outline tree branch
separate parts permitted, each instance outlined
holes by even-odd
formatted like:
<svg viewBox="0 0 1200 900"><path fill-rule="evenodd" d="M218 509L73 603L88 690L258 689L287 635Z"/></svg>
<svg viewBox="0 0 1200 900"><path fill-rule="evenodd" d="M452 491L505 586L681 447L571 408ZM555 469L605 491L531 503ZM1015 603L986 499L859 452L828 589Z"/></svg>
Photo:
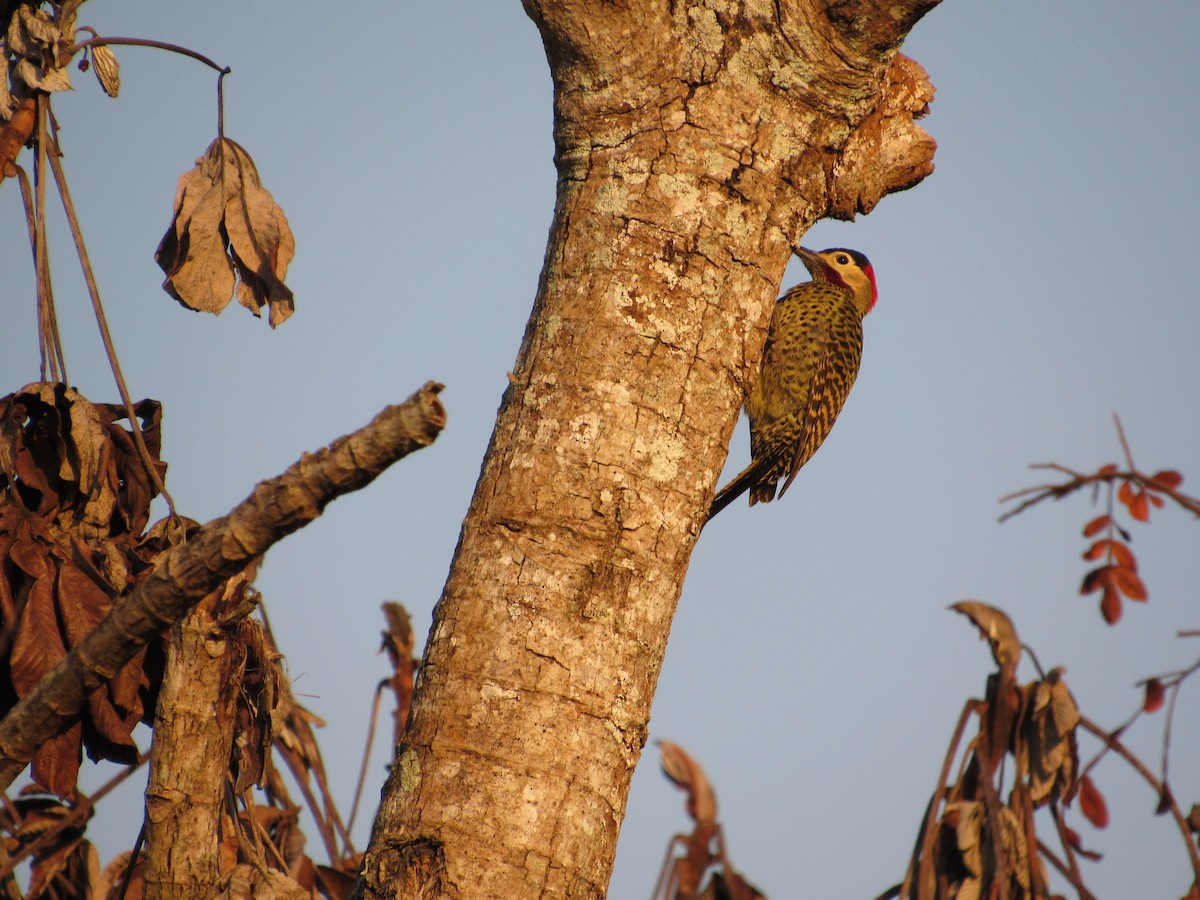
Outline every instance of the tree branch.
<svg viewBox="0 0 1200 900"><path fill-rule="evenodd" d="M0 721L0 787L7 787L22 771L40 746L72 723L92 691L114 675L149 640L180 619L207 594L278 541L317 518L329 501L365 486L398 459L433 442L445 424L445 411L437 397L443 385L430 381L400 405L389 406L364 427L311 454L305 454L282 475L261 483L228 515L207 523L187 542L173 548L144 580L116 604L110 614L25 698Z"/></svg>

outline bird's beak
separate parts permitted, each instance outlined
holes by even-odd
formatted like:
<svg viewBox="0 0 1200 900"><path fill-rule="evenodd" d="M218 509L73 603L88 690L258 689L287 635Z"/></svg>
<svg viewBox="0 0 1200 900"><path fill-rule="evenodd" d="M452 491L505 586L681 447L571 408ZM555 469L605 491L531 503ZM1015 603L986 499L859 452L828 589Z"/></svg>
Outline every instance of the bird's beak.
<svg viewBox="0 0 1200 900"><path fill-rule="evenodd" d="M812 277L815 279L820 278L826 267L824 259L816 252L800 246L793 247L796 256L800 258Z"/></svg>

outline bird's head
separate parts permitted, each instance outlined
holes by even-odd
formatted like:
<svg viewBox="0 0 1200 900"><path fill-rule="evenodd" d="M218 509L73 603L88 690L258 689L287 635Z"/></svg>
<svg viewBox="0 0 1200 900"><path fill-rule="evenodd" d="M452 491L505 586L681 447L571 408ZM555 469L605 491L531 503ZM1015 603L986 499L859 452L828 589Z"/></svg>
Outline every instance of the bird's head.
<svg viewBox="0 0 1200 900"><path fill-rule="evenodd" d="M817 252L801 247L796 252L805 265L814 281L834 284L852 291L857 309L864 315L872 309L878 297L877 287L873 268L867 257L859 251L842 248L832 248Z"/></svg>

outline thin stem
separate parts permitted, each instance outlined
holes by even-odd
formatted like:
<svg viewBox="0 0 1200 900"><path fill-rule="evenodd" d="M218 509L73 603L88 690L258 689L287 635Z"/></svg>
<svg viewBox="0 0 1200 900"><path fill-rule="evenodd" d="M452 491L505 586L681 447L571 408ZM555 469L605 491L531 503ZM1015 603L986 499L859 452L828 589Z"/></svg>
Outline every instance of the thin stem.
<svg viewBox="0 0 1200 900"><path fill-rule="evenodd" d="M387 686L388 680L384 678L377 686L374 695L368 730L363 752L358 779L347 825L347 831L352 831L357 814L359 804L363 791L366 776L383 693Z"/></svg>
<svg viewBox="0 0 1200 900"><path fill-rule="evenodd" d="M308 806L317 828L331 865L337 867L340 858L333 826L322 809L308 784L308 775L294 753L281 742L276 740L275 748L283 758Z"/></svg>
<svg viewBox="0 0 1200 900"><path fill-rule="evenodd" d="M980 715L978 701L968 700L964 706L957 723L947 751L935 790L932 796L916 840L909 866L902 887L901 892L905 897L909 896L915 878L918 886L923 883L922 874L927 874L927 867L932 864L933 833L941 804L945 799L946 783L966 727L972 715Z"/></svg>
<svg viewBox="0 0 1200 900"><path fill-rule="evenodd" d="M1200 855L1191 837L1191 832L1186 820L1172 796L1164 790L1164 785L1154 776L1140 759L1121 743L1119 739L1110 734L1086 717L1081 717L1080 724L1128 762L1156 792L1160 798L1166 798L1168 802L1168 810L1177 823L1187 849L1197 883L1200 884Z"/></svg>
<svg viewBox="0 0 1200 900"><path fill-rule="evenodd" d="M1082 876L1079 870L1077 859L1068 837L1062 811L1056 804L1052 804L1050 810L1055 827L1064 851L1069 872L1065 871L1048 846L1038 841L1039 850L1067 877L1069 881L1081 891L1081 900L1084 892Z"/></svg>
<svg viewBox="0 0 1200 900"><path fill-rule="evenodd" d="M223 81L225 76L230 73L230 69L227 67L222 70L218 76L217 92L218 98L218 138L223 144L224 138L224 117L223 94Z"/></svg>
<svg viewBox="0 0 1200 900"><path fill-rule="evenodd" d="M144 819L136 839L127 864L124 870L118 894L118 900L125 900L130 885L137 861L145 842L146 823Z"/></svg>
<svg viewBox="0 0 1200 900"><path fill-rule="evenodd" d="M224 67L207 57L197 52L176 44L151 39L127 37L105 37L97 35L93 29L86 28L80 29L89 32L94 36L72 46L67 52L70 57L82 49L92 46L119 45L148 47L165 50L192 58L224 74L231 72L230 67Z"/></svg>
<svg viewBox="0 0 1200 900"><path fill-rule="evenodd" d="M68 220L108 359L130 422L132 434L144 466L151 481L166 501L171 517L176 516L174 503L162 480L146 446L140 423L134 409L128 389L122 373L103 309L97 286L62 168L58 160L59 148L56 141L52 149L47 155Z"/></svg>
<svg viewBox="0 0 1200 900"><path fill-rule="evenodd" d="M1081 900L1095 900L1094 896L1084 885L1081 879L1072 876L1072 872L1067 867L1054 853L1051 848L1039 839L1037 843L1038 849L1042 856L1048 860L1060 873L1067 880L1075 887Z"/></svg>
<svg viewBox="0 0 1200 900"><path fill-rule="evenodd" d="M64 380L65 376L58 364L61 354L54 352L59 343L54 327L53 300L45 222L46 206L46 167L49 154L46 125L46 105L49 99L44 94L37 97L37 152L35 157L34 186L36 192L35 205L36 266L40 356L40 377L43 382Z"/></svg>
<svg viewBox="0 0 1200 900"><path fill-rule="evenodd" d="M1114 414L1113 418L1122 448L1127 462L1127 466L1130 471L1136 470L1129 445L1119 415Z"/></svg>

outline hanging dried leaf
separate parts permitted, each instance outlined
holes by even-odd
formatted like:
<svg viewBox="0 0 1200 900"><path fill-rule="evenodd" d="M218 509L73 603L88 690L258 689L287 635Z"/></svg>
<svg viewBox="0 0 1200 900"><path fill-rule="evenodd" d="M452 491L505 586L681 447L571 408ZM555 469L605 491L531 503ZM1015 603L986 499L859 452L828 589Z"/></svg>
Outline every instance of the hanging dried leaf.
<svg viewBox="0 0 1200 900"><path fill-rule="evenodd" d="M10 636L0 670L0 715L33 690L43 677L107 615L117 597L149 569L140 538L154 493L140 457L132 449L132 435L118 423L127 416L124 407L92 404L75 391L60 384L33 384L0 400L0 588L0 625ZM33 762L33 779L61 796L72 796L83 748L91 758L130 762L137 756L131 733L152 703L156 687L146 669L157 670L158 647L138 653L116 676L91 694L81 722L43 747ZM158 404L145 400L136 408L152 457L159 451Z"/></svg>
<svg viewBox="0 0 1200 900"><path fill-rule="evenodd" d="M263 305L270 305L269 323L275 328L294 312L294 296L283 280L294 253L294 239L282 210L262 186L255 166L248 153L231 139L213 141L194 169L179 177L173 220L154 257L167 276L162 287L186 308L218 314L227 306L236 291L239 302L258 316Z"/></svg>
<svg viewBox="0 0 1200 900"><path fill-rule="evenodd" d="M1106 803L1103 796L1095 786L1089 775L1085 775L1080 779L1079 792L1080 810L1091 824L1098 829L1105 829L1109 823L1109 816Z"/></svg>
<svg viewBox="0 0 1200 900"><path fill-rule="evenodd" d="M29 90L50 92L71 89L69 72L59 64L58 47L62 32L59 26L47 13L28 4L22 4L10 19L6 39L7 49L18 58L8 71L14 84L24 84Z"/></svg>
<svg viewBox="0 0 1200 900"><path fill-rule="evenodd" d="M686 806L689 816L700 825L708 825L716 822L717 809L715 793L703 769L698 762L681 747L668 741L658 741L661 767L664 775L688 795Z"/></svg>
<svg viewBox="0 0 1200 900"><path fill-rule="evenodd" d="M946 805L941 824L942 829L953 829L953 846L958 852L959 867L947 866L944 874L956 881L956 890L950 895L959 900L965 897L982 897L991 885L998 867L994 855L994 844L989 833L987 807L981 801L956 801ZM1001 807L997 812L1006 867L1013 880L1027 891L1031 883L1031 872L1024 830L1018 817L1007 807Z"/></svg>
<svg viewBox="0 0 1200 900"><path fill-rule="evenodd" d="M1068 797L1078 770L1078 756L1076 728L1080 720L1080 713L1059 670L1053 670L1047 677L1024 688L1031 696L1020 730L1020 738L1016 751L1028 776L1031 799L1036 807Z"/></svg>
<svg viewBox="0 0 1200 900"><path fill-rule="evenodd" d="M27 788L15 804L21 822L10 839L9 852L15 846L33 849L28 898L93 897L100 878L99 860L94 847L84 839L82 827L67 826L51 836L49 831L60 826L73 811L72 807L35 790L31 791Z"/></svg>
<svg viewBox="0 0 1200 900"><path fill-rule="evenodd" d="M1107 515L1100 515L1086 524L1083 530L1084 537L1091 538L1109 525L1112 521L1111 517Z"/></svg>
<svg viewBox="0 0 1200 900"><path fill-rule="evenodd" d="M107 45L92 45L93 68L102 90L110 97L115 98L119 95L120 83L119 63L115 55Z"/></svg>
<svg viewBox="0 0 1200 900"><path fill-rule="evenodd" d="M235 791L240 792L254 785L262 786L271 763L271 746L284 729L283 718L286 692L280 687L287 682L281 664L281 657L267 641L260 623L252 619L243 619L238 623L237 640L244 647L245 665L237 700L234 751L236 780Z"/></svg>

